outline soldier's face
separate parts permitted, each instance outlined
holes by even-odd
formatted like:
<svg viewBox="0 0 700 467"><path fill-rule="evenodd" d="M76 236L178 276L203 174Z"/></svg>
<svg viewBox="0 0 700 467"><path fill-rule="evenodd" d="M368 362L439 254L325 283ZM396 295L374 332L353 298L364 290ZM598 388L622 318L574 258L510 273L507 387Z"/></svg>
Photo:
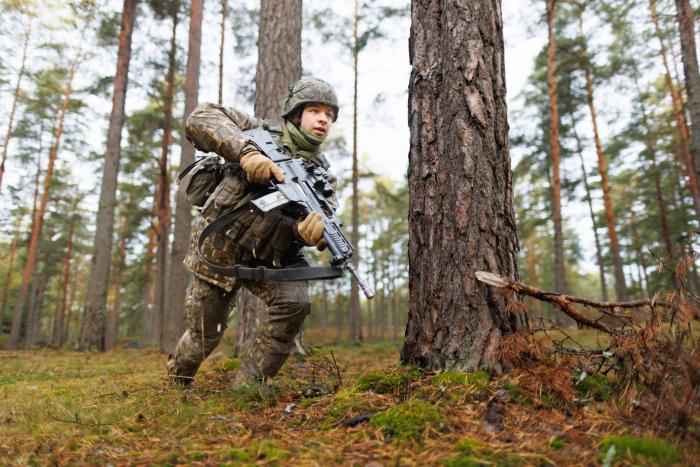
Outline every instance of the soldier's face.
<svg viewBox="0 0 700 467"><path fill-rule="evenodd" d="M325 104L315 103L305 105L302 113L300 125L302 129L315 135L316 136L323 138L327 135L333 121L334 112L332 107Z"/></svg>

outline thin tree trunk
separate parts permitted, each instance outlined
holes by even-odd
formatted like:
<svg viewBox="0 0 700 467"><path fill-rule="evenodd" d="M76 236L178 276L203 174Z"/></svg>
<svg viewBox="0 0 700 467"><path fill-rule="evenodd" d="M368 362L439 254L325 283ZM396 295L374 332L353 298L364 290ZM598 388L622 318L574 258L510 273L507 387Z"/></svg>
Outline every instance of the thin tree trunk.
<svg viewBox="0 0 700 467"><path fill-rule="evenodd" d="M73 244L74 224L72 221L68 227L67 241L63 275L62 282L62 291L57 313L54 323L51 342L53 347L60 348L63 344L63 331L67 301L69 280L70 276L70 266L73 250Z"/></svg>
<svg viewBox="0 0 700 467"><path fill-rule="evenodd" d="M603 197L605 217L610 243L610 249L613 260L616 297L618 301L627 301L627 296L623 265L617 235L615 217L613 209L608 176L608 172L606 159L603 150L598 129L596 109L594 100L592 79L588 62L588 56L585 39L583 32L582 16L579 16L579 31L581 39L587 97L587 101L590 113L598 164L599 173L601 178L601 188L603 192Z"/></svg>
<svg viewBox="0 0 700 467"><path fill-rule="evenodd" d="M17 105L21 95L21 82L25 74L25 68L27 56L28 46L31 34L33 16L29 16L29 21L27 29L25 33L20 68L18 74L16 85L14 91L5 139L3 143L2 154L0 164L0 189L1 189L5 168L9 143L12 136L13 126Z"/></svg>
<svg viewBox="0 0 700 467"><path fill-rule="evenodd" d="M84 350L91 349L104 350L105 317L106 297L109 285L109 277L113 240L114 217L118 176L121 152L121 136L125 116L124 111L131 51L131 43L135 17L136 0L124 0L111 112L107 136L107 145L101 185L91 266L88 278L87 295L79 341L80 348Z"/></svg>
<svg viewBox="0 0 700 467"><path fill-rule="evenodd" d="M109 309L105 333L105 350L111 349L115 346L118 335L118 329L119 317L121 310L120 304L121 300L122 277L125 264L127 231L128 225L128 219L124 217L121 223L121 228L120 239L118 249L118 261L111 281L114 293L114 299Z"/></svg>
<svg viewBox="0 0 700 467"><path fill-rule="evenodd" d="M155 293L154 282L155 284L154 269L153 262L156 238L154 225L152 223L148 232L148 240L146 252L146 281L143 288L143 296L140 344L141 346L153 344L156 330L159 325L156 314L154 313Z"/></svg>
<svg viewBox="0 0 700 467"><path fill-rule="evenodd" d="M328 320L329 309L328 304L328 287L326 281L321 281L322 293L321 299L322 313L322 339L321 339L324 344L327 342Z"/></svg>
<svg viewBox="0 0 700 467"><path fill-rule="evenodd" d="M577 131L575 122L572 116L570 116L572 129L576 143L576 150L581 164L582 178L586 194L586 199L592 224L596 249L596 258L599 268L599 273L601 285L601 294L603 301L608 301L607 285L603 262L603 256L598 231L598 226L596 220L592 202L591 190L588 182L587 173L583 156L583 150L580 138Z"/></svg>
<svg viewBox="0 0 700 467"><path fill-rule="evenodd" d="M690 114L693 145L692 152L696 183L700 183L700 72L698 66L693 14L689 0L675 0L680 39L683 67L685 78L685 86L688 98L688 109Z"/></svg>
<svg viewBox="0 0 700 467"><path fill-rule="evenodd" d="M9 348L17 350L24 306L29 283L33 275L35 266L39 251L39 245L45 212L56 159L58 154L70 97L73 91L72 87L80 56L78 56L69 71L68 79L57 121L57 125L54 132L54 141L49 153L49 161L44 180L43 191L41 197L40 205L33 218L31 238L30 238L23 276L16 304L11 331Z"/></svg>
<svg viewBox="0 0 700 467"><path fill-rule="evenodd" d="M166 312L167 317L165 338L163 343L165 352L172 352L180 336L184 331L184 304L186 291L190 278L189 271L184 267L183 262L188 250L191 232L192 216L191 206L187 200L185 192L177 189L176 198L175 222L170 264L170 276L168 282L168 293L166 299ZM203 0L193 0L191 3L188 48L188 55L185 82L185 105L183 119L183 129L184 122L196 106L198 98L203 5ZM181 149L180 168L185 167L193 162L195 150L193 145L185 138L181 138Z"/></svg>
<svg viewBox="0 0 700 467"><path fill-rule="evenodd" d="M547 58L547 70L548 90L550 109L550 142L552 162L552 215L554 226L554 243L555 261L554 268L555 290L560 293L566 293L567 289L563 237L563 225L561 210L561 190L560 165L561 149L559 139L559 118L557 84L556 37L554 29L554 23L556 0L546 0L548 37Z"/></svg>
<svg viewBox="0 0 700 467"><path fill-rule="evenodd" d="M0 306L0 329L4 321L5 313L5 309L7 301L9 288L11 282L12 276L12 269L17 245L17 241L19 236L19 231L13 238L8 255L8 259L6 260L7 268Z"/></svg>
<svg viewBox="0 0 700 467"><path fill-rule="evenodd" d="M178 11L175 11L172 20L172 31L168 61L168 68L166 90L164 101L164 116L163 135L160 158L158 168L159 177L156 212L157 216L156 232L157 240L156 273L156 306L155 313L159 318L159 326L156 331L161 352L168 354L175 345L180 333L176 329L165 331L170 316L166 316L167 259L168 255L171 217L170 194L170 182L168 160L172 135L172 120L177 47L176 36L179 19ZM164 342L167 335L169 341L168 345Z"/></svg>
<svg viewBox="0 0 700 467"><path fill-rule="evenodd" d="M221 0L222 7L222 11L220 31L220 39L219 62L219 75L218 98L218 102L221 106L223 102L223 93L224 57L225 35L225 26L227 14L227 10L228 0ZM200 37L201 35L201 13L200 15Z"/></svg>
<svg viewBox="0 0 700 467"><path fill-rule="evenodd" d="M77 291L78 281L78 275L77 271L73 275L73 279L71 285L70 297L67 308L67 314L65 324L63 331L62 341L64 344L69 341L70 331L70 326L73 313L75 300ZM76 327L77 329L80 323L76 323Z"/></svg>
<svg viewBox="0 0 700 467"><path fill-rule="evenodd" d="M698 186L689 147L689 137L683 114L681 98L673 82L668 62L666 48L658 22L655 6L655 0L649 0L650 14L660 46L662 60L665 72L664 76L667 87L671 96L673 110L676 124L680 150L679 160L690 190L697 219L700 221L700 189Z"/></svg>
<svg viewBox="0 0 700 467"><path fill-rule="evenodd" d="M358 67L359 49L358 36L359 14L360 4L359 0L355 0L355 6L353 27L353 71L354 75L353 84L353 154L352 177L352 222L351 241L355 249L352 259L352 263L356 270L359 270L359 225L358 156L357 140L358 120L357 98L358 96ZM350 339L357 342L362 340L362 325L359 292L359 287L354 278L351 282L350 311Z"/></svg>

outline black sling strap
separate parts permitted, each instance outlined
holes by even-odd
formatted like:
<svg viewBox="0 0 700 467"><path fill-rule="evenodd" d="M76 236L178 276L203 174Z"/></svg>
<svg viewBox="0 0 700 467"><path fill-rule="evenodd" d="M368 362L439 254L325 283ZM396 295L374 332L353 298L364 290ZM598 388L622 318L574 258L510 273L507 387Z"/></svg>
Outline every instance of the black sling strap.
<svg viewBox="0 0 700 467"><path fill-rule="evenodd" d="M229 267L219 266L208 261L201 252L201 248L207 238L215 233L223 231L245 212L250 209L255 209L249 201L221 216L207 225L200 235L197 241L197 253L208 269L217 274L225 276L234 277L255 281L292 281L311 280L334 279L342 276L343 268L336 266L323 267L319 266L313 266L297 268L273 269L262 266L251 268L239 264Z"/></svg>

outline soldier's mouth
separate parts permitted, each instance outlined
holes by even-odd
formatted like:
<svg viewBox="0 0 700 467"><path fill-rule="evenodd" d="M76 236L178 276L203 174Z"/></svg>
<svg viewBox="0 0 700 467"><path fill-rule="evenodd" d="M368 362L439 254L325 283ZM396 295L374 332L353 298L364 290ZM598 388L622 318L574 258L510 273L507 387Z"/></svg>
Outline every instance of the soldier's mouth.
<svg viewBox="0 0 700 467"><path fill-rule="evenodd" d="M326 133L326 129L324 128L315 127L312 131L318 136L324 136Z"/></svg>

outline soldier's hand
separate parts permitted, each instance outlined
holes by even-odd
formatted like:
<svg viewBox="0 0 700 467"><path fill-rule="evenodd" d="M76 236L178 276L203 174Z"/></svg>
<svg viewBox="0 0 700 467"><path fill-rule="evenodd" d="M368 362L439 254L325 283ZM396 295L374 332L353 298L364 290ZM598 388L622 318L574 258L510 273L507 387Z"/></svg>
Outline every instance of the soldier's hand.
<svg viewBox="0 0 700 467"><path fill-rule="evenodd" d="M297 232L306 245L311 246L315 246L320 250L324 249L327 245L323 238L324 228L322 217L319 213L313 212L308 214L304 220L297 224Z"/></svg>
<svg viewBox="0 0 700 467"><path fill-rule="evenodd" d="M246 153L240 160L240 165L246 174L248 181L256 183L264 184L268 182L271 176L275 178L280 183L284 181L284 176L282 171L273 161L256 150Z"/></svg>

